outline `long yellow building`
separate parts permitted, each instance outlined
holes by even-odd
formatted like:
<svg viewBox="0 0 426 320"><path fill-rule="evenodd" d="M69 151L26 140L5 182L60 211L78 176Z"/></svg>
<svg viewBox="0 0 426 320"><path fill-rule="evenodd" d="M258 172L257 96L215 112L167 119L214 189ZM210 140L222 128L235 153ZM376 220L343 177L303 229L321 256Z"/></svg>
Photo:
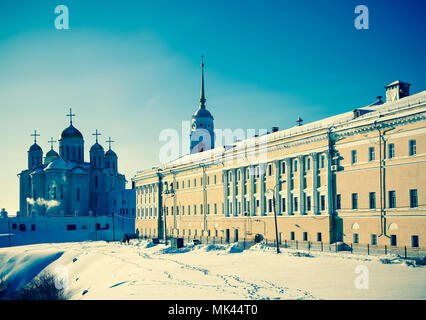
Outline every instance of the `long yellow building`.
<svg viewBox="0 0 426 320"><path fill-rule="evenodd" d="M371 105L308 124L303 124L300 118L296 127L283 130L274 129L269 133L237 142L229 146L218 146L209 150L204 142L197 150L170 163L137 173L133 179L136 190L136 231L140 236L161 237L167 236L194 237L222 237L226 242L253 238L257 233L270 240L275 240L274 208L277 216L278 241L320 242L329 243L339 241L361 245L416 248L425 248L426 212L425 189L426 179L426 91L409 95L409 84L397 80L386 87L386 103L380 99ZM204 83L202 83L202 104L193 117L192 131L200 130L200 124L212 124L213 116L205 109ZM209 119L199 118L200 114Z"/></svg>

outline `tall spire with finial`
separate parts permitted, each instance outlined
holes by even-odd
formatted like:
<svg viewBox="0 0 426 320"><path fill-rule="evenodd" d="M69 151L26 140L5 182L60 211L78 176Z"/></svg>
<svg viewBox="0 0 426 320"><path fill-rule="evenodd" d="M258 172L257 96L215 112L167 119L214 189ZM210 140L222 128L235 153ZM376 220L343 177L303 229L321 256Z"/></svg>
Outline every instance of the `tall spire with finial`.
<svg viewBox="0 0 426 320"><path fill-rule="evenodd" d="M201 90L200 104L200 108L205 108L205 101L206 103L204 88L204 55L201 55Z"/></svg>

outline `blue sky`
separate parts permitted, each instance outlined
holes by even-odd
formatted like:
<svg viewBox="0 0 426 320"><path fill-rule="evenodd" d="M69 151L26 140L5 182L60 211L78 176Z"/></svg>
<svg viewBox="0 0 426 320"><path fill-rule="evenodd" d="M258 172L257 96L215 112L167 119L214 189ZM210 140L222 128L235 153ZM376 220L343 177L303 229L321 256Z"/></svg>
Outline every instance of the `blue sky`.
<svg viewBox="0 0 426 320"><path fill-rule="evenodd" d="M306 123L371 103L379 95L384 95L384 85L398 79L412 83L412 93L426 90L425 65L426 1L409 0L403 2L383 1L322 0L294 1L249 0L207 1L43 1L1 0L0 8L0 147L2 151L0 171L0 208L4 207L12 214L18 210L18 173L27 166L27 151L32 142L31 132L36 129L41 133L40 144L45 152L49 150L48 140L52 136L56 139L69 122L65 116L70 105L77 116L73 123L84 134L86 153L95 140L91 134L97 129L102 133L101 143L110 136L117 142L112 145L119 157L119 168L130 180L137 170L157 165L160 146L159 135L164 128L181 129L181 120L189 120L198 105L200 85L200 53L205 54L205 65L207 106L215 118L215 128L290 128L299 114ZM56 30L54 8L62 3L69 8L70 30ZM355 8L359 3L369 7L369 30L358 30L354 28Z"/></svg>

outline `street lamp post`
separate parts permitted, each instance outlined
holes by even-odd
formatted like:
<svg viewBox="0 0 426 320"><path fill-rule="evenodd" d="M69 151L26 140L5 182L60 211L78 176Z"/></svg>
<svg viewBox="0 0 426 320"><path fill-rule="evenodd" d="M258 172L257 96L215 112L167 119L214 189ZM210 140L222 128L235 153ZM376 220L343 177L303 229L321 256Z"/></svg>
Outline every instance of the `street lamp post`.
<svg viewBox="0 0 426 320"><path fill-rule="evenodd" d="M166 247L168 245L167 238L167 233L166 216L168 214L166 214L163 209L164 226L164 231L165 243ZM166 201L169 197L170 198L174 197L174 192L173 187L170 192L167 188L163 193L165 195L169 195L168 197L164 199L164 206L166 205Z"/></svg>
<svg viewBox="0 0 426 320"><path fill-rule="evenodd" d="M273 201L273 207L275 226L276 240L276 244L277 254L280 253L279 247L278 236L277 218L276 209L276 200L275 195L276 187L282 183L286 181L284 180L282 181L278 181L280 182L276 183L273 189L268 189L267 191L268 193L272 193Z"/></svg>

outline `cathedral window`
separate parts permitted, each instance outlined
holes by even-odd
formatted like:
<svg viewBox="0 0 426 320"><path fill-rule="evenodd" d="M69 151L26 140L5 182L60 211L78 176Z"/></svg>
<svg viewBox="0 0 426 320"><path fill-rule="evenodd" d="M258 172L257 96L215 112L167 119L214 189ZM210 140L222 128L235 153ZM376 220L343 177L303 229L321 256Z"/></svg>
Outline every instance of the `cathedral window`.
<svg viewBox="0 0 426 320"><path fill-rule="evenodd" d="M56 199L56 187L53 187L53 199Z"/></svg>
<svg viewBox="0 0 426 320"><path fill-rule="evenodd" d="M95 188L98 188L98 176L95 176Z"/></svg>
<svg viewBox="0 0 426 320"><path fill-rule="evenodd" d="M73 146L73 159L77 158L76 157L76 148L77 147Z"/></svg>
<svg viewBox="0 0 426 320"><path fill-rule="evenodd" d="M79 201L80 201L80 188L77 188L76 193L76 200Z"/></svg>
<svg viewBox="0 0 426 320"><path fill-rule="evenodd" d="M62 184L60 187L60 199L63 199L63 190L64 192L63 188L64 189Z"/></svg>

